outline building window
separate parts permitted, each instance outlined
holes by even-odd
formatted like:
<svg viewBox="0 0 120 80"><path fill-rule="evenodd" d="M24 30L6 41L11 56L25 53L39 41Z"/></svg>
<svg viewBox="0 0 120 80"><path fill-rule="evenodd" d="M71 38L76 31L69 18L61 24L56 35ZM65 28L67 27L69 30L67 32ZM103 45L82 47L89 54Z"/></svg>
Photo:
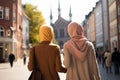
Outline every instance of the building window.
<svg viewBox="0 0 120 80"><path fill-rule="evenodd" d="M118 15L120 15L120 5L118 5Z"/></svg>
<svg viewBox="0 0 120 80"><path fill-rule="evenodd" d="M55 31L55 38L58 38L58 34L57 30L53 30Z"/></svg>
<svg viewBox="0 0 120 80"><path fill-rule="evenodd" d="M65 29L66 37L69 37L69 35L67 31L67 28Z"/></svg>
<svg viewBox="0 0 120 80"><path fill-rule="evenodd" d="M3 27L0 27L0 37L4 37L4 31Z"/></svg>
<svg viewBox="0 0 120 80"><path fill-rule="evenodd" d="M16 9L14 9L13 12L13 22L16 22Z"/></svg>
<svg viewBox="0 0 120 80"><path fill-rule="evenodd" d="M5 9L5 19L8 20L9 20L9 8L7 6Z"/></svg>
<svg viewBox="0 0 120 80"><path fill-rule="evenodd" d="M3 7L0 6L0 19L3 19Z"/></svg>
<svg viewBox="0 0 120 80"><path fill-rule="evenodd" d="M11 31L9 30L7 30L7 36L10 37L11 35Z"/></svg>
<svg viewBox="0 0 120 80"><path fill-rule="evenodd" d="M64 29L60 29L60 37L63 38L64 36Z"/></svg>

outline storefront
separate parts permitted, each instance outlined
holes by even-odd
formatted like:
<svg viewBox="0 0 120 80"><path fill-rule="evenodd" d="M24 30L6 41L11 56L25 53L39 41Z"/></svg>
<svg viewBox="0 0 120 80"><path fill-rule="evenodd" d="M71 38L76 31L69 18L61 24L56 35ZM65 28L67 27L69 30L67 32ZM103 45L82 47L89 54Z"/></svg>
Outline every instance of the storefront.
<svg viewBox="0 0 120 80"><path fill-rule="evenodd" d="M0 38L0 62L4 62L8 61L8 56L12 49L12 39L10 38Z"/></svg>

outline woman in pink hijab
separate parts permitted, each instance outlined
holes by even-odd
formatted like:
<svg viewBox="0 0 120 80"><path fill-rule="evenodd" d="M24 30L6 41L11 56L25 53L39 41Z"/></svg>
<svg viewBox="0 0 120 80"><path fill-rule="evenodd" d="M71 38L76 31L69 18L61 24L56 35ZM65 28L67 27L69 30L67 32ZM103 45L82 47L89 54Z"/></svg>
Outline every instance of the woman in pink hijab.
<svg viewBox="0 0 120 80"><path fill-rule="evenodd" d="M84 35L83 27L77 23L75 22L71 22L68 26L68 33L71 39L67 41L64 45L64 60L63 62L65 66L67 69L67 71L66 80L100 80L100 77L98 67L97 60L95 54L95 52L93 44L89 41L87 39Z"/></svg>

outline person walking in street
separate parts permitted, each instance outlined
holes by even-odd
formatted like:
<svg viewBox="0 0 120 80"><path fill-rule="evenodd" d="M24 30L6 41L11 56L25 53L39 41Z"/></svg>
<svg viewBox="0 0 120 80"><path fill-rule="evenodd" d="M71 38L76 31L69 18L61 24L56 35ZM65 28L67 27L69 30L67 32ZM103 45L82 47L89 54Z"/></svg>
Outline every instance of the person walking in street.
<svg viewBox="0 0 120 80"><path fill-rule="evenodd" d="M97 49L96 53L96 57L99 65L102 61L101 62L102 58L102 57L99 51Z"/></svg>
<svg viewBox="0 0 120 80"><path fill-rule="evenodd" d="M114 65L114 68L115 74L119 74L120 70L119 69L119 64L120 52L116 49L118 48L114 48L114 52L112 54L112 61Z"/></svg>
<svg viewBox="0 0 120 80"><path fill-rule="evenodd" d="M68 26L68 29L67 30L70 37L70 41L69 39L66 43L65 42L63 47L64 49L64 58L63 63L67 69L67 71L66 80L100 80L100 75L97 61L96 56L95 50L93 45L92 42L88 41L88 40L84 35L83 27L79 24L75 22L71 22Z"/></svg>
<svg viewBox="0 0 120 80"><path fill-rule="evenodd" d="M11 68L13 67L13 62L15 59L15 57L13 53L10 53L9 58L9 60Z"/></svg>
<svg viewBox="0 0 120 80"><path fill-rule="evenodd" d="M54 37L54 32L52 26L48 25L42 25L39 30L40 43L39 44L34 46L30 51L30 53L28 65L28 69L31 71L33 70L35 66L34 63L35 60L33 56L34 56L35 53L36 62L38 65L38 67L42 75L42 80L60 80L58 72L61 72L66 73L67 69L62 66L62 64L60 54L60 49L59 45L55 44L52 42Z"/></svg>
<svg viewBox="0 0 120 80"><path fill-rule="evenodd" d="M112 56L109 50L107 50L104 55L105 60L106 72L106 73L111 72L109 73L113 72L111 70L112 60L111 62Z"/></svg>
<svg viewBox="0 0 120 80"><path fill-rule="evenodd" d="M26 63L26 54L24 52L23 57L23 62L25 66Z"/></svg>
<svg viewBox="0 0 120 80"><path fill-rule="evenodd" d="M105 68L105 62L106 58L104 57L105 55L105 51L102 51L101 54L102 63L102 67Z"/></svg>

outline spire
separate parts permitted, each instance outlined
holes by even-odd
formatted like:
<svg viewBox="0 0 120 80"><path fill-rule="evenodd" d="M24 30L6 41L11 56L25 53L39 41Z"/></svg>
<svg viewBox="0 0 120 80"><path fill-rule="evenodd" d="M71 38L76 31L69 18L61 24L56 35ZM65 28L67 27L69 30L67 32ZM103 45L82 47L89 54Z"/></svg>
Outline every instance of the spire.
<svg viewBox="0 0 120 80"><path fill-rule="evenodd" d="M60 4L60 0L58 0L58 17L61 17L61 13Z"/></svg>
<svg viewBox="0 0 120 80"><path fill-rule="evenodd" d="M52 26L52 20L53 18L52 13L52 9L50 7L50 23Z"/></svg>
<svg viewBox="0 0 120 80"><path fill-rule="evenodd" d="M72 20L72 14L71 9L71 5L70 3L69 12L69 17L70 23Z"/></svg>

